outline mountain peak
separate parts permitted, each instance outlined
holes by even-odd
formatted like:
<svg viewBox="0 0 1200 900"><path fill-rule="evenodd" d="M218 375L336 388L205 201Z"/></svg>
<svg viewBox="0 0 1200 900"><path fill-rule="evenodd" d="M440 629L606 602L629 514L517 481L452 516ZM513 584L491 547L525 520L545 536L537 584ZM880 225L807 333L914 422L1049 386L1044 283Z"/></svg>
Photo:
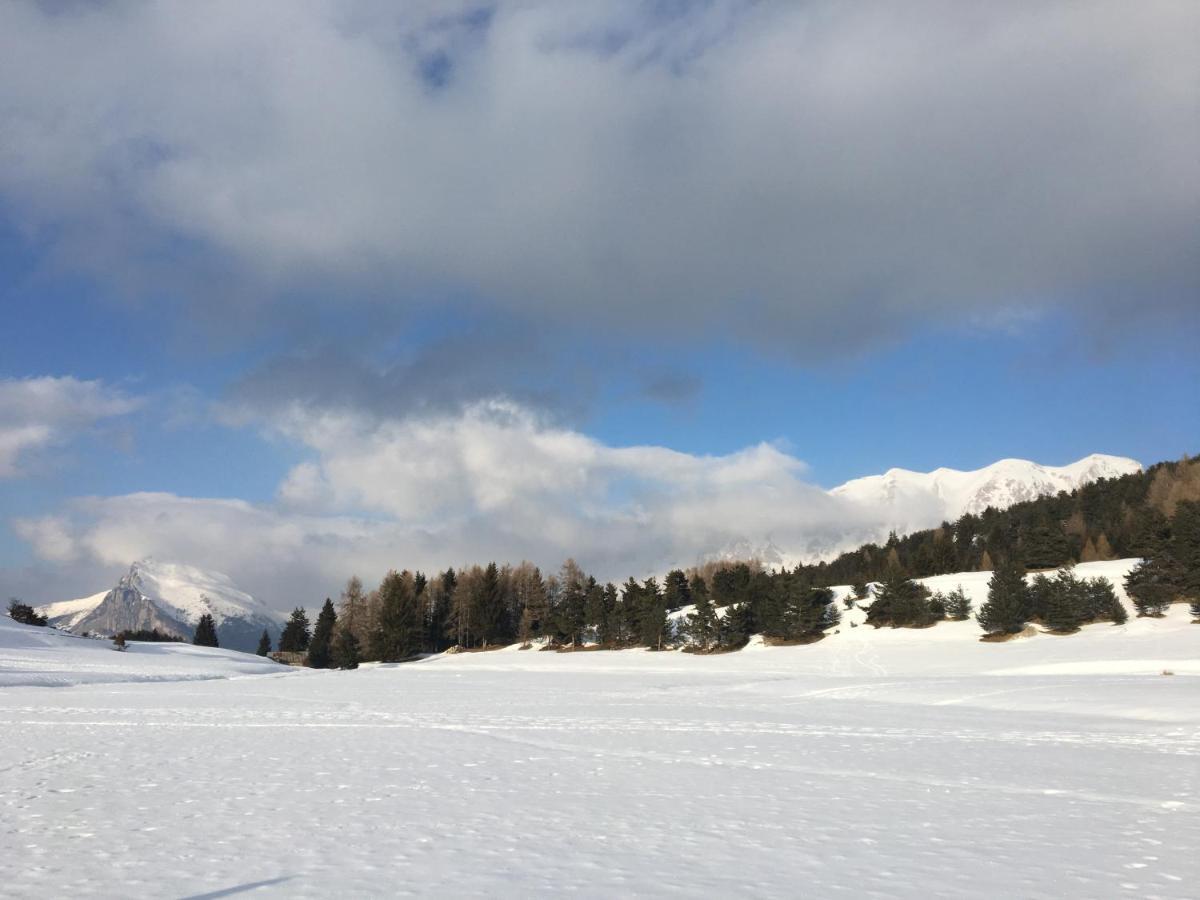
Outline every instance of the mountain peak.
<svg viewBox="0 0 1200 900"><path fill-rule="evenodd" d="M56 626L79 633L86 631L109 634L126 629L155 628L188 637L203 614L212 614L222 645L237 649L251 649L264 628L277 632L284 617L237 587L227 575L184 564L165 562L146 557L135 561L112 589L81 600L50 604L43 608Z"/></svg>

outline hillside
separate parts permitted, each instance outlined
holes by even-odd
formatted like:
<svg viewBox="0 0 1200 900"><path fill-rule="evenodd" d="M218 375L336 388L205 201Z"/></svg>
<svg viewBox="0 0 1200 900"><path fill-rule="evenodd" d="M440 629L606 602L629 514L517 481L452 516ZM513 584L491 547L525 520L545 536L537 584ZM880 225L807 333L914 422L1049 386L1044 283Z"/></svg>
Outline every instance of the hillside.
<svg viewBox="0 0 1200 900"><path fill-rule="evenodd" d="M114 650L110 641L67 634L53 628L21 625L0 614L0 690L22 686L61 686L126 682L187 681L281 673L281 666L269 660L233 650L197 647L184 643L153 643L131 642L124 653Z"/></svg>

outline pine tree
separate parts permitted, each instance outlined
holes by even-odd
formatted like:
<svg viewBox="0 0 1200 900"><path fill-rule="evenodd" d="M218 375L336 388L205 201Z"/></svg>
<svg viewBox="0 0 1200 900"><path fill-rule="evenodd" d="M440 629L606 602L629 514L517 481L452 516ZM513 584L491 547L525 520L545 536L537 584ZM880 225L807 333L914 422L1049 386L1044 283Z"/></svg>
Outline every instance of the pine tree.
<svg viewBox="0 0 1200 900"><path fill-rule="evenodd" d="M977 619L985 632L989 634L1016 634L1023 629L1026 622L1027 592L1022 566L1010 558L994 570L988 589L988 599L980 608Z"/></svg>
<svg viewBox="0 0 1200 900"><path fill-rule="evenodd" d="M640 591L640 610L638 618L641 644L651 648L661 650L668 636L668 621L663 596L655 578L652 577L646 580Z"/></svg>
<svg viewBox="0 0 1200 900"><path fill-rule="evenodd" d="M1084 621L1086 614L1086 597L1083 583L1076 578L1070 568L1062 567L1053 581L1044 622L1051 630L1062 633L1074 631Z"/></svg>
<svg viewBox="0 0 1200 900"><path fill-rule="evenodd" d="M350 670L358 668L360 660L360 647L359 642L351 629L343 623L336 629L332 644L332 663L337 669Z"/></svg>
<svg viewBox="0 0 1200 900"><path fill-rule="evenodd" d="M697 591L694 596L695 611L688 616L688 627L692 644L700 650L709 650L717 640L718 632L718 624L716 615L706 591Z"/></svg>
<svg viewBox="0 0 1200 900"><path fill-rule="evenodd" d="M581 642L586 622L586 602L587 576L573 559L568 559L562 565L559 576L561 593L555 612L557 630L573 645L577 645Z"/></svg>
<svg viewBox="0 0 1200 900"><path fill-rule="evenodd" d="M216 630L212 614L206 613L201 615L194 633L193 644L198 646L217 647L219 646Z"/></svg>
<svg viewBox="0 0 1200 900"><path fill-rule="evenodd" d="M490 562L485 569L477 589L474 593L474 608L472 619L476 635L484 647L494 643L501 643L504 635L505 607L498 567L495 562Z"/></svg>
<svg viewBox="0 0 1200 900"><path fill-rule="evenodd" d="M972 611L972 603L960 584L955 590L946 595L945 602L946 614L952 621L964 621L969 619Z"/></svg>
<svg viewBox="0 0 1200 900"><path fill-rule="evenodd" d="M1113 585L1107 578L1095 577L1084 581L1084 591L1086 599L1087 621L1109 620L1115 624L1122 624L1127 620L1128 616L1123 605L1116 595Z"/></svg>
<svg viewBox="0 0 1200 900"><path fill-rule="evenodd" d="M1048 616L1056 594L1056 588L1054 583L1045 573L1038 573L1033 577L1028 586L1026 594L1027 600L1026 614L1028 619L1032 621L1045 622Z"/></svg>
<svg viewBox="0 0 1200 900"><path fill-rule="evenodd" d="M263 657L267 656L271 651L271 639L268 630L264 628L257 647L256 654Z"/></svg>
<svg viewBox="0 0 1200 900"><path fill-rule="evenodd" d="M389 571L380 586L381 603L378 623L372 638L372 651L374 656L382 662L398 662L410 658L420 651L423 623L419 603L415 594L413 576L408 572L400 573Z"/></svg>
<svg viewBox="0 0 1200 900"><path fill-rule="evenodd" d="M663 597L667 612L674 612L693 603L691 588L685 573L677 569L668 573L664 584Z"/></svg>
<svg viewBox="0 0 1200 900"><path fill-rule="evenodd" d="M309 667L320 669L329 668L332 657L332 644L334 629L337 623L337 616L332 601L327 598L318 616L309 645L307 663Z"/></svg>
<svg viewBox="0 0 1200 900"><path fill-rule="evenodd" d="M913 580L898 566L889 566L876 592L875 599L867 609L867 623L879 627L886 625L894 627L922 627L932 623L934 619L928 603L928 591Z"/></svg>
<svg viewBox="0 0 1200 900"><path fill-rule="evenodd" d="M299 607L294 609L280 637L279 644L279 652L303 652L307 650L311 635L309 623L304 607Z"/></svg>
<svg viewBox="0 0 1200 900"><path fill-rule="evenodd" d="M752 616L748 603L740 603L727 607L725 616L719 620L719 644L726 649L735 649L745 645L752 632Z"/></svg>
<svg viewBox="0 0 1200 900"><path fill-rule="evenodd" d="M1175 513L1171 521L1171 538L1169 544L1169 554L1175 563L1178 583L1178 596L1195 603L1200 602L1200 502L1185 500L1177 504Z"/></svg>
<svg viewBox="0 0 1200 900"><path fill-rule="evenodd" d="M1128 573L1125 580L1125 587L1137 610L1139 617L1161 617L1175 598L1179 579L1178 574L1172 560L1161 552L1143 560Z"/></svg>

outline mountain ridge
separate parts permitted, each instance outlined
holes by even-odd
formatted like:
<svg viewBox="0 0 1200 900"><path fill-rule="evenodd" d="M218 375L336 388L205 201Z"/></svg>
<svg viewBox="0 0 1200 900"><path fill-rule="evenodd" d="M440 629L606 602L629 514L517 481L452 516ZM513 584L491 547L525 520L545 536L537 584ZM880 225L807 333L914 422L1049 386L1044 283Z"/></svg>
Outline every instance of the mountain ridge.
<svg viewBox="0 0 1200 900"><path fill-rule="evenodd" d="M190 640L197 620L204 614L212 615L221 645L235 649L253 650L264 628L274 636L280 631L284 616L239 589L227 575L187 565L145 558L134 562L127 573L109 590L83 598L46 604L38 608L55 627L74 633L88 632L109 635L126 630L156 629Z"/></svg>

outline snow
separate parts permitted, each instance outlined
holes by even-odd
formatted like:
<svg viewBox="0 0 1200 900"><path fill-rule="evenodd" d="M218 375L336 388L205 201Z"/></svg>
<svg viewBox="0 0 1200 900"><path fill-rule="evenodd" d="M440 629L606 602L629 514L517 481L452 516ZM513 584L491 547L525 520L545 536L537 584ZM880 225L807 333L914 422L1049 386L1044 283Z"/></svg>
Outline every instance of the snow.
<svg viewBox="0 0 1200 900"><path fill-rule="evenodd" d="M509 651L445 655L410 664L249 678L221 651L114 653L103 644L51 633L46 663L86 683L98 655L147 675L151 666L232 676L203 681L78 685L58 690L0 681L0 881L11 896L367 896L435 893L458 897L580 896L949 897L1194 897L1200 862L1200 629L1179 605L1167 617L995 644L980 643L975 623L943 623L924 631L848 627L812 646L748 648L735 654ZM0 661L33 656L27 626L0 627ZM1122 561L1079 567L1081 576L1129 567ZM980 575L965 573L946 580L975 593Z"/></svg>
<svg viewBox="0 0 1200 900"><path fill-rule="evenodd" d="M267 673L276 674L283 668L272 661L240 652L175 643L130 642L125 652L115 651L111 641L85 638L65 633L53 628L22 625L0 615L0 690L16 687L41 687L143 681L177 681L220 678Z"/></svg>
<svg viewBox="0 0 1200 900"><path fill-rule="evenodd" d="M74 600L60 601L43 605L37 608L38 613L46 616L56 625L65 629L71 629L81 620L98 607L109 591L105 590L84 598Z"/></svg>
<svg viewBox="0 0 1200 900"><path fill-rule="evenodd" d="M1000 509L1043 495L1072 490L1094 481L1143 471L1141 464L1130 458L1093 454L1074 463L1060 467L1045 466L1023 459L1004 459L978 470L966 471L942 468L924 474L894 467L885 474L855 479L830 490L831 494L845 498L867 507L888 509L897 528L920 518L925 523L915 527L928 527L930 509L938 510L937 520L955 520L965 513L980 513L989 506Z"/></svg>

